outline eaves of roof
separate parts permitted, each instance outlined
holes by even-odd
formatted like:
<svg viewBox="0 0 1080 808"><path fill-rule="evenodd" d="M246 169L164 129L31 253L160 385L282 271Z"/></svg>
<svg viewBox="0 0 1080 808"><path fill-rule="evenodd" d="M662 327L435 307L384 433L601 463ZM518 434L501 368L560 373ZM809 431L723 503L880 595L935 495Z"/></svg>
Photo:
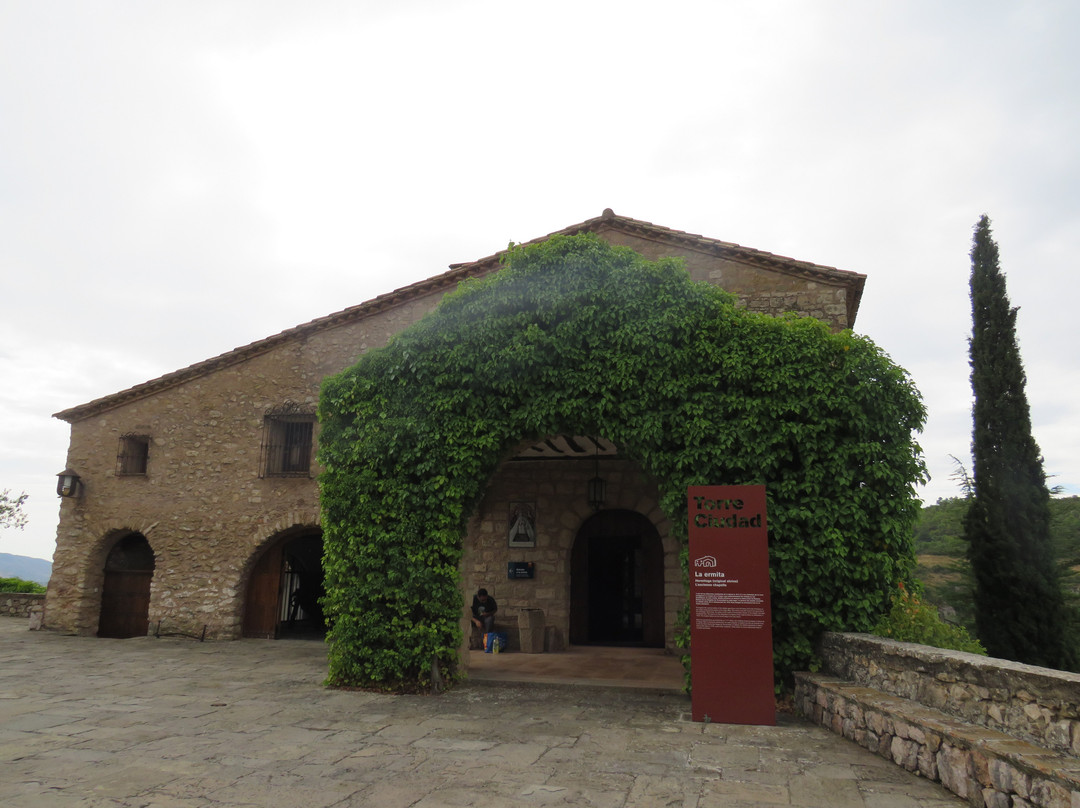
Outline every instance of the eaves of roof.
<svg viewBox="0 0 1080 808"><path fill-rule="evenodd" d="M212 372L244 362L294 340L302 340L315 333L350 324L426 296L452 290L462 280L485 275L497 269L506 249L472 262L451 265L449 271L403 287L359 304L297 326L129 388L56 413L53 417L73 423L179 385ZM616 230L642 238L673 245L807 279L849 288L847 316L849 325L854 324L865 281L865 275L784 257L614 214L609 208L600 216L533 240L529 244L541 242L553 236Z"/></svg>

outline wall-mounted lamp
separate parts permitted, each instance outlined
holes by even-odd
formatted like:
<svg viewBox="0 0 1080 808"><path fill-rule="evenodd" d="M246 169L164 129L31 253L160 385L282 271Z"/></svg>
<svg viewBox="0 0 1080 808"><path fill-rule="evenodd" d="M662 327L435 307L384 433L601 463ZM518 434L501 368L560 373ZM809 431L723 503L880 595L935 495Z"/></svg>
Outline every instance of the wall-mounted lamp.
<svg viewBox="0 0 1080 808"><path fill-rule="evenodd" d="M588 503L596 512L604 507L606 492L606 481L598 476L589 480L588 485Z"/></svg>
<svg viewBox="0 0 1080 808"><path fill-rule="evenodd" d="M58 475L57 492L58 496L65 498L73 498L78 496L81 490L81 479L77 473L70 469L66 469Z"/></svg>
<svg viewBox="0 0 1080 808"><path fill-rule="evenodd" d="M597 440L593 438L596 451L594 465L595 472L593 478L588 481L587 490L587 501L594 511L599 511L604 507L606 496L606 481L599 476L599 444Z"/></svg>

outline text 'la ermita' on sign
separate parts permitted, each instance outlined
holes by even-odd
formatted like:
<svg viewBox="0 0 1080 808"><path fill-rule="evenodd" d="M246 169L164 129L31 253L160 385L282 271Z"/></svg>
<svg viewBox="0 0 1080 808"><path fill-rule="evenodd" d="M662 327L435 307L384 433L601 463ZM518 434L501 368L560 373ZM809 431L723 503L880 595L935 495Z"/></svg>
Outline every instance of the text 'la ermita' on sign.
<svg viewBox="0 0 1080 808"><path fill-rule="evenodd" d="M774 686L765 486L693 486L688 488L692 714L693 720L741 724L776 725Z"/></svg>

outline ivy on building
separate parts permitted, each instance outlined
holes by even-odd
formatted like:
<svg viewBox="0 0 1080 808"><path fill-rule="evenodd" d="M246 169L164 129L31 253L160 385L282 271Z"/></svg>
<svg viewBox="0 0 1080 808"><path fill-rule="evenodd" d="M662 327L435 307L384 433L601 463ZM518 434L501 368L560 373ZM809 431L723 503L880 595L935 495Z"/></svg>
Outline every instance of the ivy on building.
<svg viewBox="0 0 1080 808"><path fill-rule="evenodd" d="M926 414L909 376L870 341L801 316L774 317L746 312L723 290L693 281L677 259L650 260L585 234L509 249L500 273L464 283L427 316L322 385L320 449L330 684L401 691L430 689L457 678L463 604L458 571L466 525L496 469L521 442L556 434L590 434L608 438L658 482L662 508L686 551L686 487L705 484L763 484L767 487L774 643L778 678L812 664L815 640L823 630L869 630L888 606L897 582L909 579L912 568L911 530L918 506L913 489L925 472L915 439Z"/></svg>

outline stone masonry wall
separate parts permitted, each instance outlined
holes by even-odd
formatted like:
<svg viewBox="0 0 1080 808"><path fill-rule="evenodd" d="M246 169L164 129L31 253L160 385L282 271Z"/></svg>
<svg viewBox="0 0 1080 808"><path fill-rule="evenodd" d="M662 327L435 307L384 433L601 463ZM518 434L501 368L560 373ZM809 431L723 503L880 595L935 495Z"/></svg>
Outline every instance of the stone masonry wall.
<svg viewBox="0 0 1080 808"><path fill-rule="evenodd" d="M40 607L45 599L45 595L41 593L0 593L0 617L29 618L34 607Z"/></svg>
<svg viewBox="0 0 1080 808"><path fill-rule="evenodd" d="M162 622L173 630L199 634L205 624L208 638L238 637L247 575L258 552L276 535L296 527L319 527L317 468L303 478L259 476L265 412L289 402L314 409L323 377L353 364L365 351L385 343L390 336L421 317L438 302L434 296L276 348L270 352L73 424L67 465L80 473L85 489L77 499L64 499L45 616L47 628L90 634L96 632L105 557L118 537L132 531L144 534L156 554L151 590L150 625ZM146 475L117 475L119 437L130 433L151 436Z"/></svg>
<svg viewBox="0 0 1080 808"><path fill-rule="evenodd" d="M975 725L987 727L1067 755L1080 756L1080 674L1052 670L993 658L899 642L863 634L826 634L820 647L825 669L841 678L922 704Z"/></svg>
<svg viewBox="0 0 1080 808"><path fill-rule="evenodd" d="M1077 808L1080 804L1080 774L1075 757L1059 754L995 730L974 725L912 701L822 674L796 672L795 704L800 714L909 771L938 782L976 808Z"/></svg>
<svg viewBox="0 0 1080 808"><path fill-rule="evenodd" d="M826 634L820 647L826 673L796 673L795 706L801 714L910 771L937 781L977 808L1078 808L1080 804L1080 675L858 634Z"/></svg>
<svg viewBox="0 0 1080 808"><path fill-rule="evenodd" d="M730 260L721 260L711 255L687 251L682 257L693 280L709 282L735 294L740 304L749 310L776 316L789 312L814 317L828 324L836 331L848 328L847 288L840 284L807 279L778 272L765 272L755 266ZM616 231L607 231L602 234L613 243L628 246L651 260L672 254L664 244Z"/></svg>

